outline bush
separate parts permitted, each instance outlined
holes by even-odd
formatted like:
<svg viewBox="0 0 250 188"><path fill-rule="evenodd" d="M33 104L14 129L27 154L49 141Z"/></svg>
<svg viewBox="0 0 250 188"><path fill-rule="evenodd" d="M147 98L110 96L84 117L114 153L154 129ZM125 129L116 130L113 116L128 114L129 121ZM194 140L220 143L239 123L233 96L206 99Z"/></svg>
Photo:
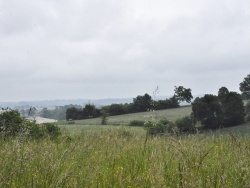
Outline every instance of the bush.
<svg viewBox="0 0 250 188"><path fill-rule="evenodd" d="M44 126L45 132L51 139L55 139L61 134L60 129L60 128L53 123L45 123L41 125Z"/></svg>
<svg viewBox="0 0 250 188"><path fill-rule="evenodd" d="M132 120L131 122L130 120L129 126L136 126L140 127L144 126L144 121L138 120Z"/></svg>
<svg viewBox="0 0 250 188"><path fill-rule="evenodd" d="M49 137L51 139L56 139L61 133L60 128L54 124L52 123L45 123L40 125L30 122L28 124L29 134L28 134L31 138L36 139L41 139L47 137Z"/></svg>
<svg viewBox="0 0 250 188"><path fill-rule="evenodd" d="M4 109L5 111L4 112L0 114L0 132L2 132L4 136L15 136L20 132L21 132L25 129L24 124L24 120L21 116L19 112L15 110L5 109Z"/></svg>
<svg viewBox="0 0 250 188"><path fill-rule="evenodd" d="M161 120L158 122L147 121L145 124L145 128L147 129L147 133L151 135L165 134L168 133L172 135L176 134L178 131L175 126L173 122L166 120Z"/></svg>
<svg viewBox="0 0 250 188"><path fill-rule="evenodd" d="M185 117L177 119L175 122L176 125L180 132L192 132L196 129L195 128L194 124L191 118L189 117L191 116L185 116Z"/></svg>

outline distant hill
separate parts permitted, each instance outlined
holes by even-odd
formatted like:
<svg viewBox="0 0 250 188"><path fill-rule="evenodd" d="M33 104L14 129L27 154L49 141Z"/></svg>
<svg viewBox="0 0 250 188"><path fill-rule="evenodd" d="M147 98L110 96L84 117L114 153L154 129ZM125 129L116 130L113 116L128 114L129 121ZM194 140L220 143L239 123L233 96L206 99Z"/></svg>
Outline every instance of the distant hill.
<svg viewBox="0 0 250 188"><path fill-rule="evenodd" d="M54 100L34 101L30 101L10 102L0 102L0 107L3 108L10 107L8 108L19 109L33 107L47 107L63 106L71 104L76 105L80 105L82 106L89 103L93 104L99 107L99 106L103 106L113 104L120 104L129 103L133 102L133 98L107 98L105 99L58 99ZM158 96L153 100L163 100L170 97L172 96ZM195 98L196 97L204 96L202 95L197 95L193 97ZM187 103L181 103L181 105L185 105Z"/></svg>
<svg viewBox="0 0 250 188"><path fill-rule="evenodd" d="M12 108L18 109L23 108L29 108L30 106L35 107L46 107L63 106L71 104L78 105L84 105L88 103L94 104L97 106L109 105L113 103L129 103L133 101L133 98L119 98L115 99L112 98L108 99L94 99L96 100L90 99L81 99L55 100L34 101L30 101L12 102L0 102L0 107L5 108L7 107Z"/></svg>

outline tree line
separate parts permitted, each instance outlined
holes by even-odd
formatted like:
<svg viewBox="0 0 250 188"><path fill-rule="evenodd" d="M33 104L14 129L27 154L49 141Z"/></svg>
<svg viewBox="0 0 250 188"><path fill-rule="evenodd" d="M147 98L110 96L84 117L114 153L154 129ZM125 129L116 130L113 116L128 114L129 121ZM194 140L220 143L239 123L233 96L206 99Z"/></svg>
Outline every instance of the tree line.
<svg viewBox="0 0 250 188"><path fill-rule="evenodd" d="M193 97L190 88L187 89L182 86L178 86L177 88L175 85L175 92L173 96L168 99L162 100L153 100L153 98L147 93L143 95L138 95L137 97L133 98L133 102L131 103L119 104L113 104L101 107L102 108L96 108L96 106L92 104L86 104L84 108L71 107L66 110L66 119L69 120L77 120L91 118L99 117L103 114L107 114L111 116L115 115L119 115L131 113L143 112L148 111L153 109L156 110L175 108L179 107L181 102L183 101L190 102Z"/></svg>

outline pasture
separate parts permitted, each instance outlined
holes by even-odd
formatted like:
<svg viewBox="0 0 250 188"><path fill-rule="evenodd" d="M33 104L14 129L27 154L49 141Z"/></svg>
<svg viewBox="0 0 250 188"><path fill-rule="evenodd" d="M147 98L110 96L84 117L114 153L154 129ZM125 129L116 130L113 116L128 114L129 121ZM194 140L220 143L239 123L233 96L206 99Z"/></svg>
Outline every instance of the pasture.
<svg viewBox="0 0 250 188"><path fill-rule="evenodd" d="M20 136L14 139L4 140L0 140L0 187L164 187L168 188L181 187L189 188L196 187L250 187L250 147L250 139L249 135L250 127L249 123L236 127L209 132L191 135L173 136L147 136L144 128L140 127L117 126L107 125L100 125L99 119L92 120L76 121L75 124L69 125L64 122L58 123L64 133L56 140L30 140ZM156 118L167 117L172 121L179 117L187 115L191 112L190 106L177 109L158 111L156 113ZM123 116L109 117L109 123L126 124L134 118L142 121L148 113L140 113L138 114L128 114ZM94 126L87 123L89 121L93 121Z"/></svg>

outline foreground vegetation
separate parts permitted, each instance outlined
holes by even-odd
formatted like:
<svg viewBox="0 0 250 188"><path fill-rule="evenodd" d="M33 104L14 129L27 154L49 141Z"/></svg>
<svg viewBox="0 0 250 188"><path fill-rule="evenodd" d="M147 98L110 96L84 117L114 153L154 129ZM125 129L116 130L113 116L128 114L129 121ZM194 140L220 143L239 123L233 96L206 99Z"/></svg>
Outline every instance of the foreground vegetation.
<svg viewBox="0 0 250 188"><path fill-rule="evenodd" d="M50 139L36 140L24 140L18 137L6 141L0 140L0 187L172 187L250 187L250 173L249 169L250 163L250 136L238 135L234 133L220 132L214 132L205 134L176 136L168 136L146 137L146 133L143 128L110 126L100 129L100 126L91 129L88 127L69 136L69 129L65 126L63 135L56 140L52 141ZM246 123L245 127L250 126Z"/></svg>

